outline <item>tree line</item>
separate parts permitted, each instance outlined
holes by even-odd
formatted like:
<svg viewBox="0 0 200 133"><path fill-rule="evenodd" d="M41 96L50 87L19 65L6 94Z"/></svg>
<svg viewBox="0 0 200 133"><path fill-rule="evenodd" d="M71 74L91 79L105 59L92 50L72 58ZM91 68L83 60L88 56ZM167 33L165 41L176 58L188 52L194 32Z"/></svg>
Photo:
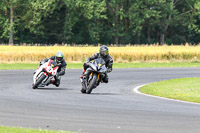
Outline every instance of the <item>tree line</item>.
<svg viewBox="0 0 200 133"><path fill-rule="evenodd" d="M198 44L200 41L200 0L0 0L0 44L18 44L27 43L32 44L36 43L49 44L61 43L74 44L99 44L97 43L106 44L147 44L158 43L162 46L164 43L171 44L179 44L189 42L187 43Z"/></svg>

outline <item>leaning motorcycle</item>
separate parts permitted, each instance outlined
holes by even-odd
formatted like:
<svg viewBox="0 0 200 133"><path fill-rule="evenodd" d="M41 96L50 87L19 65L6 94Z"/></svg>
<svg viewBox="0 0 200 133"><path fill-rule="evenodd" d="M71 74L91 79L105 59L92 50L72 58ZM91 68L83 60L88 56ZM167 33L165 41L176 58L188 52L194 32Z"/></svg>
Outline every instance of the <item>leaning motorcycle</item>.
<svg viewBox="0 0 200 133"><path fill-rule="evenodd" d="M107 71L107 69L105 65L105 61L101 58L98 58L92 62L88 63L89 66L86 71L87 75L85 76L86 77L80 78L82 85L82 87L81 92L84 93L90 94L94 88L96 88L100 83L105 76L105 75Z"/></svg>
<svg viewBox="0 0 200 133"><path fill-rule="evenodd" d="M54 76L58 75L57 74L57 69L58 71L59 67L55 61L50 59L47 62L38 67L38 68L35 72L33 77L33 81L32 88L35 89L39 87L46 87L44 86L51 84L49 83L54 82Z"/></svg>

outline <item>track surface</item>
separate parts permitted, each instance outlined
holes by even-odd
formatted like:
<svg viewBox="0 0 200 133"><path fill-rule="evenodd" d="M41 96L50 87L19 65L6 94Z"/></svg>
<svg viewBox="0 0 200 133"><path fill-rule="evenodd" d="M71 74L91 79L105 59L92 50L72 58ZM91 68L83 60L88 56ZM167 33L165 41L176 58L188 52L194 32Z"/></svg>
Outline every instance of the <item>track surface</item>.
<svg viewBox="0 0 200 133"><path fill-rule="evenodd" d="M153 82L175 78L192 77L198 77L200 74L200 68L149 68L139 69L116 69L109 75L110 81L108 84L101 84L89 95L80 93L81 85L79 79L82 70L67 70L66 75L62 77L61 86L57 88L51 85L48 87L35 90L31 89L33 70L24 70L0 71L0 125L13 126L59 130L63 130L74 131L84 133L194 133L200 131L200 105L196 105L165 100L156 98L148 97L134 93L133 88L140 85Z"/></svg>

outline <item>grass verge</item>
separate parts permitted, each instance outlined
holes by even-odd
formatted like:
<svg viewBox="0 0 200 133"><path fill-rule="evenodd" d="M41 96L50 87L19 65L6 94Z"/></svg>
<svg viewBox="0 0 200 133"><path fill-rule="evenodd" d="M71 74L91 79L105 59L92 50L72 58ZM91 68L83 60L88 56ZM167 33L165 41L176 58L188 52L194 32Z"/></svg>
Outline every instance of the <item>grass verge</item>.
<svg viewBox="0 0 200 133"><path fill-rule="evenodd" d="M73 133L75 132L61 131L55 131L49 130L35 129L22 128L14 127L10 127L0 126L0 133Z"/></svg>
<svg viewBox="0 0 200 133"><path fill-rule="evenodd" d="M191 63L189 62L178 63L174 62L172 63L114 63L113 67L116 68L148 68L165 67L200 67L200 63L196 62ZM33 63L0 63L0 70L23 69L37 69L38 65L39 64ZM69 63L68 62L67 69L82 69L83 67L83 63Z"/></svg>
<svg viewBox="0 0 200 133"><path fill-rule="evenodd" d="M200 78L182 78L178 79L175 79L163 81L157 82L156 83L152 83L141 88L140 89L141 92L144 93L152 95L158 96L175 99L192 102L200 103Z"/></svg>

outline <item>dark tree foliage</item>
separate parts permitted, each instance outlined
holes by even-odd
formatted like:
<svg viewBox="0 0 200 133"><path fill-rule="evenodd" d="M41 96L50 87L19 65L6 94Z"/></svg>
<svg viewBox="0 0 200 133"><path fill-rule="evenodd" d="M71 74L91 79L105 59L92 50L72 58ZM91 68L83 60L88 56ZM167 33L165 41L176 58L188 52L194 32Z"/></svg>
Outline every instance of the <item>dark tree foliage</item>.
<svg viewBox="0 0 200 133"><path fill-rule="evenodd" d="M139 0L25 0L1 0L0 5L0 44L7 44L10 42L14 41L14 44L21 44L25 43L32 44L38 43L51 45L56 43L61 44L61 43L74 44L88 44L97 45L98 43L105 44L147 44L158 43L162 45L163 43L172 44L183 44L185 43L200 44L200 0L147 0L143 1Z"/></svg>

